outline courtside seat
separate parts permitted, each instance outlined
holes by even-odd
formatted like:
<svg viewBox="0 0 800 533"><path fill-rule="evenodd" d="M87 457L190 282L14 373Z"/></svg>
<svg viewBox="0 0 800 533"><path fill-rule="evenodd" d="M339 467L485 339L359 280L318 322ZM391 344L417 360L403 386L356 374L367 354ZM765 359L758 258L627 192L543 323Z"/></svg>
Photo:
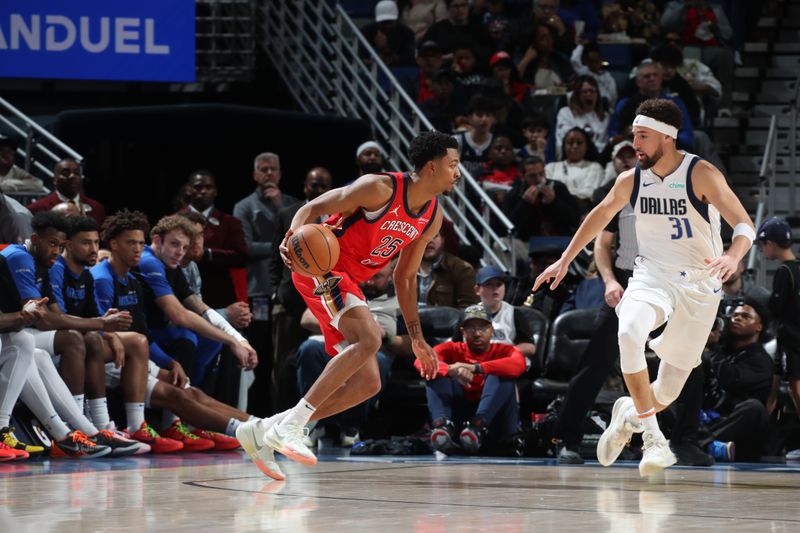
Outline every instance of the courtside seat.
<svg viewBox="0 0 800 533"><path fill-rule="evenodd" d="M516 311L521 314L524 319L530 326L532 333L532 340L536 346L536 352L534 358L530 363L530 367L526 374L534 378L540 376L544 367L550 323L547 317L541 311L525 306L516 306Z"/></svg>
<svg viewBox="0 0 800 533"><path fill-rule="evenodd" d="M576 372L579 364L595 328L595 318L597 314L597 309L580 309L567 312L559 316L551 325L544 370L544 377L533 381L533 392L535 400L549 401L562 394L566 393L570 380Z"/></svg>

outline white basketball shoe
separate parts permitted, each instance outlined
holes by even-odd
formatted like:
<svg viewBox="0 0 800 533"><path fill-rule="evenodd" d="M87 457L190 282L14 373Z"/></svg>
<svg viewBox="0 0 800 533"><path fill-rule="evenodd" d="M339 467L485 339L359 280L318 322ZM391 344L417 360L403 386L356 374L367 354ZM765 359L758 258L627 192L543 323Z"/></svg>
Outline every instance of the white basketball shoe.
<svg viewBox="0 0 800 533"><path fill-rule="evenodd" d="M625 415L628 410L634 405L632 398L624 396L618 399L615 403L612 410L612 416L608 426L599 439L597 446L597 458L601 465L605 466L609 466L614 463L623 449L630 440L633 434L643 431L642 426L635 426L626 420Z"/></svg>
<svg viewBox="0 0 800 533"><path fill-rule="evenodd" d="M244 449L249 455L255 464L264 474L273 479L278 480L285 480L285 476L281 470L275 459L273 449L264 442L264 431L258 425L259 420L251 420L253 421L244 422L239 425L236 430L236 437Z"/></svg>
<svg viewBox="0 0 800 533"><path fill-rule="evenodd" d="M297 462L306 465L316 465L317 459L313 452L304 444L305 430L305 426L291 421L285 420L282 422L271 426L266 432L264 436L264 442L274 450Z"/></svg>
<svg viewBox="0 0 800 533"><path fill-rule="evenodd" d="M668 442L661 432L645 431L643 435L643 456L640 462L639 467L640 475L643 477L659 473L666 468L675 464L677 460L674 454L671 450Z"/></svg>

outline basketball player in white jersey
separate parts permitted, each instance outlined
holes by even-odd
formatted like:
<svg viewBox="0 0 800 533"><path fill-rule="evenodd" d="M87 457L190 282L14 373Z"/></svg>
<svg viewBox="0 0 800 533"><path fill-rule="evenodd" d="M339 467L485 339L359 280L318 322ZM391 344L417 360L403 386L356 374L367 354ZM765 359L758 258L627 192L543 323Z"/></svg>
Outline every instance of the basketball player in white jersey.
<svg viewBox="0 0 800 533"><path fill-rule="evenodd" d="M582 248L588 244L628 202L634 208L638 251L632 278L616 310L619 317L620 362L630 397L622 397L614 405L610 424L598 442L597 455L600 463L607 466L614 462L634 432L643 432L644 452L639 468L641 476L656 473L677 462L658 426L655 414L664 409L678 397L692 369L700 363L700 357L718 309L722 282L735 273L739 262L751 247L756 234L750 218L718 169L694 155L676 150L675 140L683 118L677 106L667 99L651 99L640 104L633 124L634 146L637 152L637 167L620 174L608 195L587 217L560 258L535 280L534 291L543 283L552 280L551 289L556 288L567 272L570 263ZM666 322L663 333L649 343L661 360L657 379L650 384L644 352L649 333ZM720 231L720 214L734 229L732 246L723 254Z"/></svg>

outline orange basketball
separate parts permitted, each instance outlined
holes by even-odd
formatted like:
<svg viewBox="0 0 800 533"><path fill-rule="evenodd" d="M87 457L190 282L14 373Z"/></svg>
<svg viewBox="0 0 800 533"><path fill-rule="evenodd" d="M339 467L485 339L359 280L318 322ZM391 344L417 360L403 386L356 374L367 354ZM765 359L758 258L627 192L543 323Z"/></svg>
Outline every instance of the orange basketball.
<svg viewBox="0 0 800 533"><path fill-rule="evenodd" d="M289 256L297 273L308 276L321 276L331 271L339 259L340 250L338 241L330 229L320 224L305 224L293 233L288 242Z"/></svg>

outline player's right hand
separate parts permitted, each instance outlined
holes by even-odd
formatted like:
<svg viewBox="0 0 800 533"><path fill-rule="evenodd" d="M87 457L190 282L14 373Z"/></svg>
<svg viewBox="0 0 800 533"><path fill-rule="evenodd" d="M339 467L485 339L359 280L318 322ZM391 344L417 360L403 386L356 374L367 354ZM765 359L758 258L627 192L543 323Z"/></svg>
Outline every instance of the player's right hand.
<svg viewBox="0 0 800 533"><path fill-rule="evenodd" d="M568 272L569 262L564 261L562 257L548 267L537 277L531 290L531 292L536 292L543 283L553 280L550 284L550 290L555 290Z"/></svg>
<svg viewBox="0 0 800 533"><path fill-rule="evenodd" d="M25 304L20 312L20 316L23 322L23 325L30 325L37 320L43 317L45 313L47 303L49 299L46 297L39 299L34 299L30 300Z"/></svg>
<svg viewBox="0 0 800 533"><path fill-rule="evenodd" d="M615 280L612 280L606 284L604 298L606 303L609 307L614 308L618 305L622 297L624 290L622 286Z"/></svg>
<svg viewBox="0 0 800 533"><path fill-rule="evenodd" d="M129 311L118 311L111 313L106 313L101 319L103 323L102 330L108 332L123 331L129 329L132 323L132 317Z"/></svg>
<svg viewBox="0 0 800 533"><path fill-rule="evenodd" d="M293 229L289 229L286 234L283 240L279 246L279 252L282 260L286 267L293 271L293 265L291 260L288 255L289 251L288 247L290 238L293 233Z"/></svg>
<svg viewBox="0 0 800 533"><path fill-rule="evenodd" d="M427 380L431 380L437 377L439 362L437 355L424 339L412 339L412 351L420 363L420 375Z"/></svg>

